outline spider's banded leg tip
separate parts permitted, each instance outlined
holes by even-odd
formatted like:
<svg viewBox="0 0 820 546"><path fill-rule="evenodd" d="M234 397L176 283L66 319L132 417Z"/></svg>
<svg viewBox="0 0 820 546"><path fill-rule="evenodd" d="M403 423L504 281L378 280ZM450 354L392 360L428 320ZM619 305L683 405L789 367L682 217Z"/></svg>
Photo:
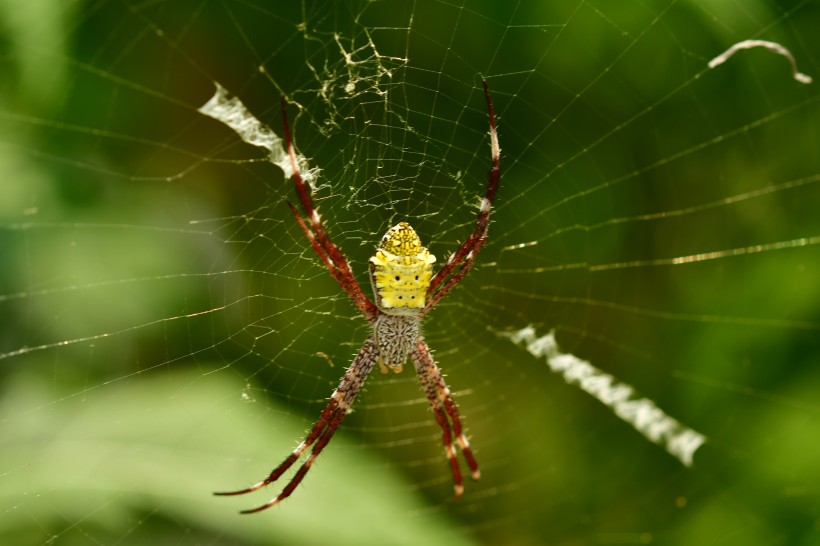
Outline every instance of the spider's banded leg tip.
<svg viewBox="0 0 820 546"><path fill-rule="evenodd" d="M240 495L252 492L257 490L266 485L264 482L260 482L260 483L248 488L240 490L224 492L214 492L213 495L218 496L233 496Z"/></svg>
<svg viewBox="0 0 820 546"><path fill-rule="evenodd" d="M472 472L471 477L474 480L479 480L481 476L480 470L476 469L476 470Z"/></svg>
<svg viewBox="0 0 820 546"><path fill-rule="evenodd" d="M458 498L462 496L464 489L463 485L459 484L458 484L454 486L454 495L453 500L457 500Z"/></svg>
<svg viewBox="0 0 820 546"><path fill-rule="evenodd" d="M243 510L238 513L245 515L257 513L267 509L279 503L279 499L278 498L273 501L269 503L260 506L252 509Z"/></svg>

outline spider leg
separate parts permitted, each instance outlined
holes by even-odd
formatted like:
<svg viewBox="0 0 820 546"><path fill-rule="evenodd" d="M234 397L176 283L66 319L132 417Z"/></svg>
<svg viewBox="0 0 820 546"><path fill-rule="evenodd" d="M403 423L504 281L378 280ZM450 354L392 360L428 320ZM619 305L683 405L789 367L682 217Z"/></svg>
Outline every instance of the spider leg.
<svg viewBox="0 0 820 546"><path fill-rule="evenodd" d="M282 95L281 104L283 121L286 144L293 172L294 186L307 219L307 224L292 204L288 203L301 228L307 236L312 246L333 277L368 320L374 319L378 313L377 307L363 292L355 278L345 257L341 251L331 240L324 228L320 217L312 201L310 191L301 176L292 141L287 116L286 99Z"/></svg>
<svg viewBox="0 0 820 546"><path fill-rule="evenodd" d="M487 106L489 120L492 162L491 168L488 174L488 183L485 196L482 200L474 231L448 259L445 264L433 277L427 291L427 302L424 309L425 313L434 307L440 299L452 290L464 277L467 273L486 240L490 213L501 176L500 159L500 149L498 141L494 109L489 89L486 80L482 80Z"/></svg>
<svg viewBox="0 0 820 546"><path fill-rule="evenodd" d="M291 495L307 473L315 460L327 445L349 411L357 395L360 391L368 375L378 360L379 352L374 339L369 337L346 372L339 385L334 391L327 405L305 439L290 455L263 480L245 489L229 492L218 492L213 494L220 496L241 495L255 491L277 480L285 472L312 446L311 452L296 473L279 494L268 502L256 508L241 511L242 514L251 514L267 509Z"/></svg>
<svg viewBox="0 0 820 546"><path fill-rule="evenodd" d="M305 234L314 250L324 264L328 269L331 275L344 290L349 294L357 288L349 283L353 277L347 277L335 267L324 248L320 245L313 233L307 226L294 205L289 200L287 203L291 210L298 224ZM352 280L355 284L355 279Z"/></svg>
<svg viewBox="0 0 820 546"><path fill-rule="evenodd" d="M480 476L478 465L463 430L458 410L440 371L430 353L429 348L423 339L419 338L415 350L411 352L411 357L434 414L437 422L442 430L442 436L446 454L452 471L454 481L455 497L459 497L463 491L463 483L453 444L453 436L471 471L472 479L477 480Z"/></svg>

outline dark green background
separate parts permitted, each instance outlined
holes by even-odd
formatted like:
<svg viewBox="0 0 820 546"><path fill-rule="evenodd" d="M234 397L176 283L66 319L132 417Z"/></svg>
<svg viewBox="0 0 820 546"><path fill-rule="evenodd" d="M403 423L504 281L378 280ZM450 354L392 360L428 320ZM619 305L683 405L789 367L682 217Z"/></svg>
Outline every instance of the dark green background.
<svg viewBox="0 0 820 546"><path fill-rule="evenodd" d="M706 63L733 43L750 37L781 42L793 51L802 71L820 78L819 2L468 2L352 2L106 1L70 3L42 0L0 4L0 541L4 544L820 544L819 265L820 181L819 88L791 80L786 59L760 49L742 52L714 71ZM220 82L276 131L280 131L279 95L287 95L299 150L323 171L314 198L366 290L365 263L385 229L402 220L410 220L441 263L470 230L490 159L481 78L487 77L498 113L504 172L488 241L468 279L425 321L425 334L457 397L483 472L458 503L448 503L452 488L437 429L412 373L372 377L353 414L292 499L266 514L240 518L235 511L267 501L266 493L226 501L209 492L253 483L287 454L316 416L368 331L312 253L284 203L294 192L281 173L226 128L196 112ZM554 328L561 347L618 377L709 438L689 470L531 355L495 334L529 325L542 335Z"/></svg>

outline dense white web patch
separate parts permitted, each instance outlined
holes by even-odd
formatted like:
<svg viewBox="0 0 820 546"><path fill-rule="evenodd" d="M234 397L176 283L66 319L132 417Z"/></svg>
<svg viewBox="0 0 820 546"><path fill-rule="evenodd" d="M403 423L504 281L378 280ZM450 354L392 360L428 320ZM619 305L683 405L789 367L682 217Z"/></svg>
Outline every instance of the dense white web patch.
<svg viewBox="0 0 820 546"><path fill-rule="evenodd" d="M688 467L692 465L694 453L706 442L706 437L669 416L650 399L637 396L633 387L618 380L589 363L571 354L560 352L553 330L539 338L533 327L529 326L517 331L499 332L498 335L526 348L528 352L537 358L545 357L548 365L552 371L561 374L568 384L574 384L612 409L615 414L636 429L648 439L662 447L671 455Z"/></svg>
<svg viewBox="0 0 820 546"><path fill-rule="evenodd" d="M792 76L797 81L804 84L812 84L812 77L798 71L796 60L790 51L779 43L763 40L746 40L733 45L724 52L708 62L708 67L712 69L722 64L728 60L736 53L741 50L759 47L763 48L783 56L789 60Z"/></svg>
<svg viewBox="0 0 820 546"><path fill-rule="evenodd" d="M216 89L214 94L198 111L203 114L219 121L237 133L243 141L251 145L268 150L270 162L280 168L288 179L292 177L293 171L292 164L283 138L278 136L272 129L257 119L238 98L218 83L214 82ZM295 151L298 164L302 178L306 183L311 184L318 174L319 169L310 167L306 158L302 155Z"/></svg>

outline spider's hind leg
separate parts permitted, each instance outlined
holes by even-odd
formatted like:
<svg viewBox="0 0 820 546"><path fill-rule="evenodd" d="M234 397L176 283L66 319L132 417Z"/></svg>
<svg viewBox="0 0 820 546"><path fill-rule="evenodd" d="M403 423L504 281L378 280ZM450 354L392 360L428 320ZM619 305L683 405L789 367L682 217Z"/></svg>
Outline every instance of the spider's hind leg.
<svg viewBox="0 0 820 546"><path fill-rule="evenodd" d="M367 340L347 370L339 385L334 391L326 407L304 441L278 466L263 480L248 488L236 491L214 493L220 496L241 495L255 491L279 479L312 446L311 450L305 461L278 495L266 503L253 509L243 510L242 514L256 513L271 507L290 496L305 476L315 460L326 446L351 408L366 379L379 357L379 351L375 341L371 335Z"/></svg>
<svg viewBox="0 0 820 546"><path fill-rule="evenodd" d="M456 498L463 494L463 482L461 472L456 457L456 452L453 442L453 438L460 449L471 472L471 478L475 480L480 479L480 471L476 460L462 427L458 410L439 369L433 359L428 347L423 339L419 338L415 349L411 354L418 375L434 413L437 422L442 430L442 436L446 454L452 471Z"/></svg>

